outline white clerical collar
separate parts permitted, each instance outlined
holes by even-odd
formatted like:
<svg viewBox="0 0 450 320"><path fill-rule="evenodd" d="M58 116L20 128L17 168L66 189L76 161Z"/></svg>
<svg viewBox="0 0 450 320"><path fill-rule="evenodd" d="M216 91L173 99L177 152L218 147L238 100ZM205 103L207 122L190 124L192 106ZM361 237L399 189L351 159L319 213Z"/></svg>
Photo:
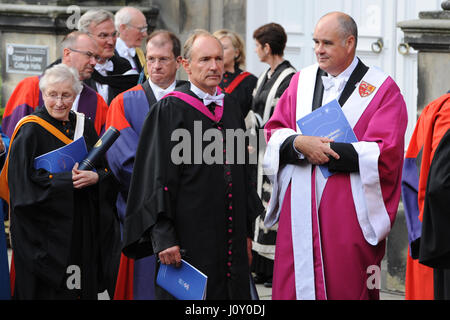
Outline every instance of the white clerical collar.
<svg viewBox="0 0 450 320"><path fill-rule="evenodd" d="M134 57L136 53L135 48L129 48L123 40L119 37L116 42L116 47L115 47L120 56L124 57L127 56Z"/></svg>
<svg viewBox="0 0 450 320"><path fill-rule="evenodd" d="M161 100L163 97L174 90L176 86L176 79L168 88L164 89L153 83L149 77L148 81L151 88L154 94L157 101Z"/></svg>

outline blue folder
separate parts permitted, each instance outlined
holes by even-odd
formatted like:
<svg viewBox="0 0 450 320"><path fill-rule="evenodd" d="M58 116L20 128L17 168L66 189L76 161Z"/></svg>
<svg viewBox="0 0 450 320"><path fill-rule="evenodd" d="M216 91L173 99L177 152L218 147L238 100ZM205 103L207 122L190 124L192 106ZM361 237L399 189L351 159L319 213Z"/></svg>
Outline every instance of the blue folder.
<svg viewBox="0 0 450 320"><path fill-rule="evenodd" d="M352 143L358 141L346 117L342 110L342 108L337 100L334 100L319 108L297 121L297 123L303 135L322 137L326 137L334 140L334 142L347 143ZM333 175L326 166L320 166L321 171L325 178L327 178Z"/></svg>
<svg viewBox="0 0 450 320"><path fill-rule="evenodd" d="M87 149L84 138L85 137L81 137L73 142L60 148L56 149L52 151L35 158L34 163L34 167L37 169L44 169L51 173L55 173L71 171L76 162L80 163L84 160L87 155Z"/></svg>
<svg viewBox="0 0 450 320"><path fill-rule="evenodd" d="M206 294L207 276L186 261L182 259L182 263L180 267L176 267L171 265L160 264L159 270L157 276L156 283L168 292L178 300L205 300Z"/></svg>

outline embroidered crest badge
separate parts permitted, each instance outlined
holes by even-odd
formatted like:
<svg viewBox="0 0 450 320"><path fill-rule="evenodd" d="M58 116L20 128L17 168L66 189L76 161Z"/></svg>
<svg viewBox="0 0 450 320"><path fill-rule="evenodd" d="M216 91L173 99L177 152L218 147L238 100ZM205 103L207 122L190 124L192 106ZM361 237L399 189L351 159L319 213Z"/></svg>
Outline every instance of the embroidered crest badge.
<svg viewBox="0 0 450 320"><path fill-rule="evenodd" d="M364 81L362 81L359 87L359 93L362 98L368 97L369 96L375 91L376 87Z"/></svg>

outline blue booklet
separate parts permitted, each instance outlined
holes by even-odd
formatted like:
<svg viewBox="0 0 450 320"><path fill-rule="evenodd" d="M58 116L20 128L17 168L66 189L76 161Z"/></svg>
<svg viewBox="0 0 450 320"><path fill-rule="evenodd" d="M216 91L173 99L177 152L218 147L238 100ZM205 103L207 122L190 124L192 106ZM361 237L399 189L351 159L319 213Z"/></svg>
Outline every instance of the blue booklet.
<svg viewBox="0 0 450 320"><path fill-rule="evenodd" d="M172 265L160 264L159 270L157 276L156 283L167 291L177 299L180 300L205 300L206 294L207 276L186 261L182 259L182 264L178 268Z"/></svg>
<svg viewBox="0 0 450 320"><path fill-rule="evenodd" d="M35 158L34 163L34 167L37 169L44 169L51 173L55 173L71 171L76 162L80 163L84 160L87 155L87 149L84 138L85 137L81 137L73 142L60 148L56 149L52 151Z"/></svg>
<svg viewBox="0 0 450 320"><path fill-rule="evenodd" d="M326 137L333 140L334 142L347 143L352 143L358 141L353 131L353 130L344 114L338 100L334 100L319 108L297 121L297 123L303 135L311 136ZM333 175L326 166L320 166L321 171L325 178L327 178Z"/></svg>

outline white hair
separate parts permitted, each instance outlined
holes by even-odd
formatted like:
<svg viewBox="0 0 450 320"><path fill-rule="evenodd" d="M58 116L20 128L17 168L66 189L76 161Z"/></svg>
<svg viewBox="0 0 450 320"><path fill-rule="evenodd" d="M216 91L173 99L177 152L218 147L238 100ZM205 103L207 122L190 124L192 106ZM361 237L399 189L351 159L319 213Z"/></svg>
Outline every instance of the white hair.
<svg viewBox="0 0 450 320"><path fill-rule="evenodd" d="M114 17L114 22L116 30L119 31L120 24L121 25L126 25L130 23L132 19L131 9L135 9L131 7L124 7L117 11Z"/></svg>
<svg viewBox="0 0 450 320"><path fill-rule="evenodd" d="M50 86L57 83L66 82L71 82L73 90L77 96L82 91L83 85L79 79L79 75L77 69L71 68L66 65L61 63L54 66L46 70L44 74L41 78L39 82L39 87L42 92L46 90Z"/></svg>
<svg viewBox="0 0 450 320"><path fill-rule="evenodd" d="M114 21L114 15L110 12L106 10L102 9L98 9L100 10L89 10L81 16L78 22L78 24L77 29L82 32L89 33L89 29L92 23L96 24L97 25L107 20L111 20Z"/></svg>

